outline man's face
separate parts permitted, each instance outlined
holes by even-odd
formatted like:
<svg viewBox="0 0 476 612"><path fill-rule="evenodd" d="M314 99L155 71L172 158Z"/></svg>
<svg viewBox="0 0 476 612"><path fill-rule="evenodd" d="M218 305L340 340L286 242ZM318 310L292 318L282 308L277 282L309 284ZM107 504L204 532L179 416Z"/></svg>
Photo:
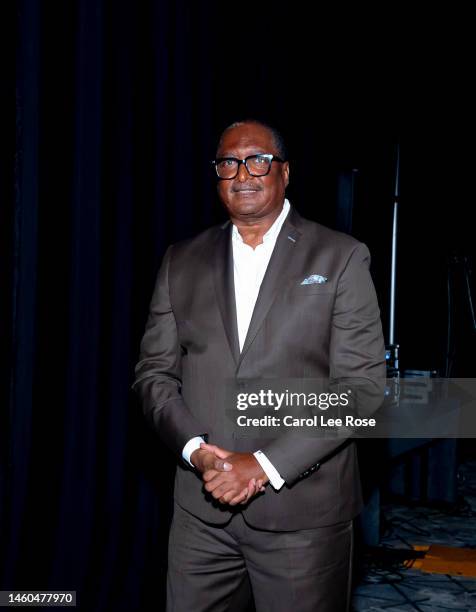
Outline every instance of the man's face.
<svg viewBox="0 0 476 612"><path fill-rule="evenodd" d="M238 175L232 180L218 180L217 192L232 219L244 221L251 221L265 217L272 216L277 217L282 207L285 196L285 189L289 181L289 162L281 163L273 161L269 174L259 177L254 177L249 174L244 164L240 164ZM250 155L262 153L270 153L279 157L272 135L266 128L258 124L246 123L240 126L229 129L224 135L217 151L216 157L234 157L238 159L243 159Z"/></svg>

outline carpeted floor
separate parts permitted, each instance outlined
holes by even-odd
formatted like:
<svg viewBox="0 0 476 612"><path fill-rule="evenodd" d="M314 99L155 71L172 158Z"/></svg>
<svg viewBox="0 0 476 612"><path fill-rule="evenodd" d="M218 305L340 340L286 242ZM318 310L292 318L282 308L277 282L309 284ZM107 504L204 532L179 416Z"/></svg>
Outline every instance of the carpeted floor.
<svg viewBox="0 0 476 612"><path fill-rule="evenodd" d="M353 612L404 612L417 611L421 612L459 610L476 612L476 577L473 573L476 557L476 461L467 461L458 469L459 499L457 505L444 507L391 504L383 507L384 533L379 548L366 554L354 592L352 606ZM450 549L434 548L442 558L438 563L426 564L433 572L425 572L425 560L411 558L418 556L413 547L425 547L438 544ZM468 563L457 565L451 562L451 548L467 549Z"/></svg>

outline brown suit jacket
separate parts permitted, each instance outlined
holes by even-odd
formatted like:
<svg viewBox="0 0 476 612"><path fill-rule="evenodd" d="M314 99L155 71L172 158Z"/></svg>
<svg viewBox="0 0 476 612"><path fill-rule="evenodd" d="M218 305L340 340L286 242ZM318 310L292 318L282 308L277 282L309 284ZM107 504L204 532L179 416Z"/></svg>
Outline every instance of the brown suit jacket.
<svg viewBox="0 0 476 612"><path fill-rule="evenodd" d="M209 523L226 523L235 509L220 504L204 493L202 480L181 458L183 447L194 436L208 433L208 441L235 451L263 450L287 483L278 493L268 485L266 493L255 498L242 510L248 523L259 528L274 530L306 529L352 519L361 509L362 502L355 442L286 436L274 439L254 439L226 436L224 430L225 387L229 379L284 378L330 378L340 381L347 379L372 381L378 398L385 375L385 354L378 303L369 271L370 256L367 247L349 236L304 219L292 207L280 232L262 284L241 355L239 351L235 306L230 222L208 229L193 239L169 246L157 277L133 387L141 397L144 413L161 438L179 457L175 485L175 499L185 509ZM328 283L301 285L302 280L314 273L328 277Z"/></svg>

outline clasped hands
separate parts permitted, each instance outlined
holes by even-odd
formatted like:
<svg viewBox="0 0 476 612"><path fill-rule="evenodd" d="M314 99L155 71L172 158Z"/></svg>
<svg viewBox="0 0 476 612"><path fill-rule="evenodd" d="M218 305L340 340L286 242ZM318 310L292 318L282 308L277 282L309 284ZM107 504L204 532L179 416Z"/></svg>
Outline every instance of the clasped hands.
<svg viewBox="0 0 476 612"><path fill-rule="evenodd" d="M264 485L268 482L268 478L261 466L252 453L231 452L215 445L203 443L191 455L191 462L202 475L206 490L221 503L230 505L245 504L259 492L265 491Z"/></svg>

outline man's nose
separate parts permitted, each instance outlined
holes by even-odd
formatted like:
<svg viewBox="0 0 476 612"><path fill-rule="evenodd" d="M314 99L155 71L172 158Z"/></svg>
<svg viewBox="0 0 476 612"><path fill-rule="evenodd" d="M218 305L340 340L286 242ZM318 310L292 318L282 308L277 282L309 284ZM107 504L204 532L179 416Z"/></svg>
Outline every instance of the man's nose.
<svg viewBox="0 0 476 612"><path fill-rule="evenodd" d="M238 173L237 177L240 182L244 182L248 180L251 176L248 171L246 167L245 163L241 163L240 165L239 163Z"/></svg>

